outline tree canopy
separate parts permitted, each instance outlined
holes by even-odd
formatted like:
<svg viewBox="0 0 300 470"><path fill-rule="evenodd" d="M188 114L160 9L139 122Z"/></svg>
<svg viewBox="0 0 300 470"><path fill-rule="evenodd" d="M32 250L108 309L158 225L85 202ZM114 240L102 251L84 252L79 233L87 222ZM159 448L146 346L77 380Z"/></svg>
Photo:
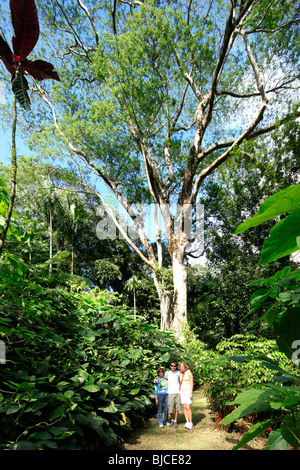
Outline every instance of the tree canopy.
<svg viewBox="0 0 300 470"><path fill-rule="evenodd" d="M185 252L193 250L193 234L185 232L184 221L190 217L189 209L196 206L204 181L229 160L236 160L239 155L253 153L257 140L299 115L297 104L299 80L299 6L292 1L196 1L166 2L152 1L77 2L53 0L49 3L37 2L43 34L40 44L54 59L62 83L32 83L32 91L36 98L35 112L29 116L32 148L38 148L44 154L62 155L76 160L78 167L85 165L108 186L135 224L141 246L125 234L125 239L152 270L161 304L162 328L179 327L187 321ZM139 204L158 204L163 219L173 275L172 296L164 281L161 231L154 221L157 248L155 253L143 225ZM96 190L100 200L105 203L101 191ZM116 225L119 218L110 211ZM177 204L177 215L172 208L172 203Z"/></svg>

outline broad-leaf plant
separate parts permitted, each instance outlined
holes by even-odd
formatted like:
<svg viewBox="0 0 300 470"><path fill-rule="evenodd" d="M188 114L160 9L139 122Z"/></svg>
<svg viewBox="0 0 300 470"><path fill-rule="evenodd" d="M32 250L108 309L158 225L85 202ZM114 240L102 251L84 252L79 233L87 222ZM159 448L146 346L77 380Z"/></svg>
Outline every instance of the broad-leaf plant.
<svg viewBox="0 0 300 470"><path fill-rule="evenodd" d="M27 73L37 80L52 79L60 81L60 77L51 63L43 60L36 60L32 61L27 58L35 46L38 40L40 31L37 10L34 0L10 0L11 17L15 35L12 37L13 52L4 38L0 34L0 57L12 77L12 89L21 107L29 111L30 107L30 99L27 92L28 88L28 83L25 74Z"/></svg>
<svg viewBox="0 0 300 470"><path fill-rule="evenodd" d="M271 413L278 412L276 416L262 420L251 427L234 449L238 449L271 427L273 429L268 439L267 450L282 450L291 446L295 449L299 449L300 441L300 377L297 371L299 367L300 343L300 269L293 270L288 265L269 278L253 281L250 285L256 285L260 288L251 296L250 303L252 308L247 315L260 311L260 317L252 322L266 321L274 334L279 350L284 353L291 362L295 364L295 374L283 370L278 364L266 357L261 357L262 365L277 372L277 384L269 384L264 388L251 388L240 393L232 403L236 408L219 423L226 425L253 413ZM261 253L260 264L268 263L296 252L300 250L300 185L296 184L276 193L264 202L257 213L238 227L235 233L240 233L265 221L279 217L280 219L271 230L269 237L265 240Z"/></svg>

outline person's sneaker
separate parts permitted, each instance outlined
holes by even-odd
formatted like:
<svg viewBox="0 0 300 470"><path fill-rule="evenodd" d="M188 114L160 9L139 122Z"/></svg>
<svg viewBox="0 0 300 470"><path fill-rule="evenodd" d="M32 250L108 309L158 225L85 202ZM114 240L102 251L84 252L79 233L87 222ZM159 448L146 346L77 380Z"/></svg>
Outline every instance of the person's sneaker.
<svg viewBox="0 0 300 470"><path fill-rule="evenodd" d="M174 421L174 428L177 428L178 426L178 425L177 421Z"/></svg>
<svg viewBox="0 0 300 470"><path fill-rule="evenodd" d="M162 428L165 426L162 424L160 424L159 427Z"/></svg>
<svg viewBox="0 0 300 470"><path fill-rule="evenodd" d="M174 420L172 418L170 425L172 428L174 425Z"/></svg>
<svg viewBox="0 0 300 470"><path fill-rule="evenodd" d="M185 425L186 430L187 429L190 429L190 431L193 427L193 423L189 422L188 421Z"/></svg>
<svg viewBox="0 0 300 470"><path fill-rule="evenodd" d="M168 422L166 422L165 424L166 426L170 426L172 425Z"/></svg>

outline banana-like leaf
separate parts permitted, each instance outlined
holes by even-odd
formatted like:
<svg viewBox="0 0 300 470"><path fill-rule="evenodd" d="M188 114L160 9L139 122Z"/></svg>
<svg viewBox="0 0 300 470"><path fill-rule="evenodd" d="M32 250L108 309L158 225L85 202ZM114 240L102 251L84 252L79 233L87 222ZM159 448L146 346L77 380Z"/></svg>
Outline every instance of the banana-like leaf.
<svg viewBox="0 0 300 470"><path fill-rule="evenodd" d="M15 74L12 81L12 89L20 106L26 110L30 110L31 106L30 99L28 94L27 91L29 87L26 79L19 69L18 69Z"/></svg>

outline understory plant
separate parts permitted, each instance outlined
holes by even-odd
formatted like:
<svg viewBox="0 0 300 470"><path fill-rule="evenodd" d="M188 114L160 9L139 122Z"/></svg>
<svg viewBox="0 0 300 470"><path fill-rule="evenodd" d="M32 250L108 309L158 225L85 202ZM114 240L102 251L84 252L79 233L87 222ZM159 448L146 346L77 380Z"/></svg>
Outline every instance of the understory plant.
<svg viewBox="0 0 300 470"><path fill-rule="evenodd" d="M266 279L262 279L251 284L261 286L251 297L250 302L252 308L249 313L260 312L260 316L253 321L266 321L274 335L279 351L283 353L294 367L294 372L281 367L279 363L266 356L256 358L260 360L260 367L264 367L275 372L277 383L267 383L263 388L256 386L243 391L229 404L236 408L222 420L219 424L227 425L250 414L258 414L276 412L276 416L259 421L251 427L234 449L238 449L271 427L275 426L275 430L271 432L268 440L267 449L273 450L286 449L290 446L294 449L298 449L300 442L300 378L299 374L300 338L300 269L293 270L288 266ZM285 256L290 255L300 249L300 185L295 185L278 192L264 202L256 215L239 226L236 233L240 233L267 220L279 217L281 218L270 231L270 236L265 240L261 254L260 263L269 263ZM250 356L245 356L243 360L248 361Z"/></svg>
<svg viewBox="0 0 300 470"><path fill-rule="evenodd" d="M215 419L219 422L232 411L234 407L233 402L241 391L251 386L264 387L266 383L275 383L276 372L261 366L260 357L266 357L278 363L283 367L290 369L289 362L284 354L278 350L275 340L261 339L259 341L255 335L246 335L240 334L234 336L217 344L215 351L211 351L209 355L201 365L201 373L208 404L214 414ZM249 418L250 423L256 421L258 417L254 416Z"/></svg>
<svg viewBox="0 0 300 470"><path fill-rule="evenodd" d="M107 294L92 290L72 291L60 282L54 285L55 277L53 272L51 288L46 285L47 265L44 270L44 285L30 273L24 261L5 254L0 263L0 339L6 350L5 362L0 364L0 448L12 450L81 449L99 449L117 446L122 442L124 435L139 425L155 411L153 380L158 365L166 367L170 361L181 352L171 334L160 332L158 328L145 323L135 321L124 308L110 305Z"/></svg>

